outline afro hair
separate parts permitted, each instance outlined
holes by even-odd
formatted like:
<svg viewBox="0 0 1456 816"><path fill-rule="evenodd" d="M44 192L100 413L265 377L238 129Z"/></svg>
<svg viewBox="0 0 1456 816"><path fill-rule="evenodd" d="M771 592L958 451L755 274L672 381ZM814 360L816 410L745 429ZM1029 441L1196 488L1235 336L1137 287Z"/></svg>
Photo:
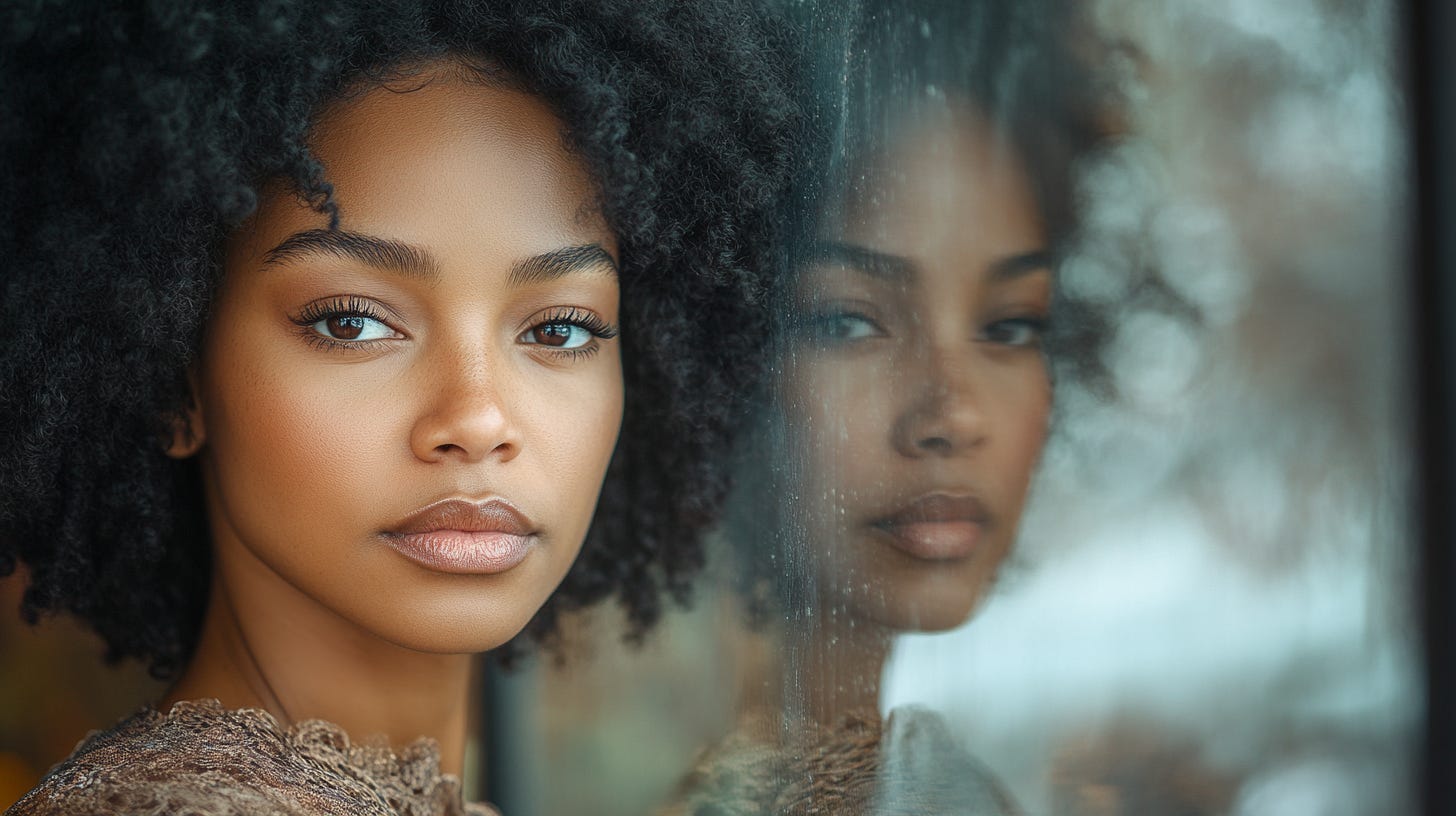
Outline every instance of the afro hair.
<svg viewBox="0 0 1456 816"><path fill-rule="evenodd" d="M565 124L567 142L591 170L620 251L626 416L586 545L564 582L521 637L549 641L561 613L616 596L638 636L658 618L667 599L683 600L702 559L701 534L715 519L729 483L724 460L765 356L768 293L781 263L779 210L802 148L800 108L789 81L787 29L750 0L402 0L398 2L140 0L123 4L32 0L0 9L0 416L0 576L24 563L29 576L22 614L73 612L104 637L110 659L141 658L161 677L177 673L194 647L208 591L211 554L195 464L166 458L162 438L188 401L185 376L220 278L219 247L252 211L263 184L284 179L321 212L338 217L330 185L306 140L319 110L348 90L431 60L449 58L501 72L548 103Z"/></svg>

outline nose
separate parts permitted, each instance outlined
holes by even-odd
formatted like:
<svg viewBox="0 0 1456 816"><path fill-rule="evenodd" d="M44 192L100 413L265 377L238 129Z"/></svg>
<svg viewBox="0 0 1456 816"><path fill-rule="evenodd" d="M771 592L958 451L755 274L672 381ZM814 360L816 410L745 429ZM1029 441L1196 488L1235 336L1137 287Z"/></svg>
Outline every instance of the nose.
<svg viewBox="0 0 1456 816"><path fill-rule="evenodd" d="M494 458L501 462L512 460L520 451L520 438L506 400L509 388L503 372L492 370L484 354L464 352L450 355L431 368L431 373L426 382L420 385L421 407L411 430L410 443L415 457L424 462L441 462L455 460L472 463Z"/></svg>
<svg viewBox="0 0 1456 816"><path fill-rule="evenodd" d="M893 431L895 448L901 455L912 458L947 457L962 455L984 444L988 435L989 425L974 374L975 364L971 357L974 352L968 349L959 353L944 348L926 352L921 366L905 366L904 392L908 397L897 417Z"/></svg>

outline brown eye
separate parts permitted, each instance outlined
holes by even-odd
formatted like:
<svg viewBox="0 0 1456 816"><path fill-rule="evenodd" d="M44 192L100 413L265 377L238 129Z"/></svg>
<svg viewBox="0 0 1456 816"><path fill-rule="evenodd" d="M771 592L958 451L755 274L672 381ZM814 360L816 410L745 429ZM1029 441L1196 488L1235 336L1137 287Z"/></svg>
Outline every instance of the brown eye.
<svg viewBox="0 0 1456 816"><path fill-rule="evenodd" d="M1040 343L1046 326L1046 321L1038 318L1015 318L994 322L982 332L982 338L992 343L1008 346L1035 346Z"/></svg>
<svg viewBox="0 0 1456 816"><path fill-rule="evenodd" d="M327 319L325 322L329 335L336 339L347 340L356 340L364 331L366 318L355 316L336 316Z"/></svg>
<svg viewBox="0 0 1456 816"><path fill-rule="evenodd" d="M592 312L572 307L563 307L551 311L541 317L539 322L525 329L517 338L517 342L529 345L538 345L561 351L576 350L591 351L598 348L597 339L608 340L618 335L617 329Z"/></svg>
<svg viewBox="0 0 1456 816"><path fill-rule="evenodd" d="M807 322L806 329L822 341L834 343L841 343L886 335L885 332L875 320L860 312L835 310L812 316Z"/></svg>
<svg viewBox="0 0 1456 816"><path fill-rule="evenodd" d="M317 319L308 324L312 330L327 339L343 342L360 342L387 339L396 335L388 326L378 319L361 314L339 313Z"/></svg>
<svg viewBox="0 0 1456 816"><path fill-rule="evenodd" d="M592 339L589 331L581 326L572 323L562 322L547 322L534 327L528 331L532 343L559 348L572 348L584 345Z"/></svg>

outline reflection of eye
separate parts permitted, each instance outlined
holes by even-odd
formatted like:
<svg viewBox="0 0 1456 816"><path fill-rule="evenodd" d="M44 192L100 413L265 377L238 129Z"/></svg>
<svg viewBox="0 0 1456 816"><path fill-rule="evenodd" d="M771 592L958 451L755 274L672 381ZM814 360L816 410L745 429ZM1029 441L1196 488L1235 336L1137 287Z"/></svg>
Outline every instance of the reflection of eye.
<svg viewBox="0 0 1456 816"><path fill-rule="evenodd" d="M1014 346L1034 346L1039 344L1046 328L1046 321L1041 318L1014 318L993 322L983 331L981 339L1001 345Z"/></svg>
<svg viewBox="0 0 1456 816"><path fill-rule="evenodd" d="M874 319L862 313L850 311L833 311L812 315L806 322L805 333L815 339L831 342L848 342L873 337L882 336L886 333Z"/></svg>
<svg viewBox="0 0 1456 816"><path fill-rule="evenodd" d="M388 325L370 302L353 295L345 297L336 297L307 305L294 322L308 330L305 338L317 344L336 348L350 346L364 347L376 341L398 338L400 334Z"/></svg>

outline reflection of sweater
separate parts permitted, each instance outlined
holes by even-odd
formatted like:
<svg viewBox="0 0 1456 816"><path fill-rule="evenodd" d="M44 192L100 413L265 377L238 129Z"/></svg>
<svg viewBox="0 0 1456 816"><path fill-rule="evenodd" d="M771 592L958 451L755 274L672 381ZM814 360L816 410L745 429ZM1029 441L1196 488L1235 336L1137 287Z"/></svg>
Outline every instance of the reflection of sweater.
<svg viewBox="0 0 1456 816"><path fill-rule="evenodd" d="M317 816L487 816L494 813L488 806L464 804L458 778L440 773L437 746L424 738L396 754L384 745L353 745L340 727L314 719L284 729L270 714L256 709L227 710L215 700L179 702L165 715L149 707L107 731L94 733L7 812L7 816L75 816L106 813L121 816L156 816L185 813L200 816Z"/></svg>
<svg viewBox="0 0 1456 816"><path fill-rule="evenodd" d="M675 801L658 816L828 816L940 816L1016 816L1019 811L994 776L955 743L943 719L926 709L910 707L895 710L883 724L876 711L858 711L845 716L834 729L808 724L791 738L771 743L763 738L765 722L749 722L703 754L679 788Z"/></svg>

